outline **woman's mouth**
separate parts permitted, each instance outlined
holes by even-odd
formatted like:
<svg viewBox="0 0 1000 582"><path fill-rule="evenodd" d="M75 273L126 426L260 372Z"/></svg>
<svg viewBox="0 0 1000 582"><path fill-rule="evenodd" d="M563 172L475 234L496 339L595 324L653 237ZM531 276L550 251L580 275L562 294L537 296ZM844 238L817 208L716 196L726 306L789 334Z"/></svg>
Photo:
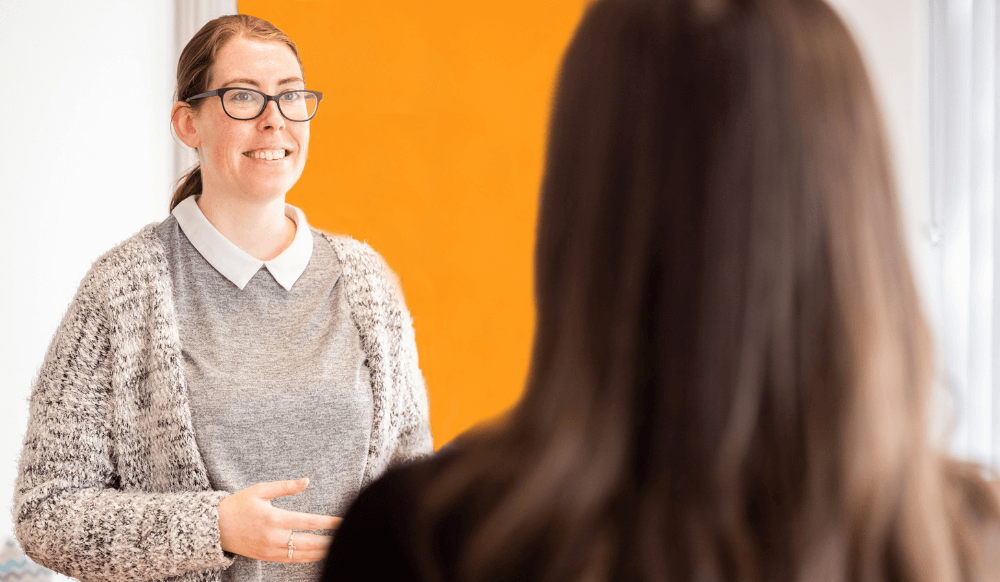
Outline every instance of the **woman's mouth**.
<svg viewBox="0 0 1000 582"><path fill-rule="evenodd" d="M291 151L284 149L258 149L244 152L243 155L254 159L275 160L284 158L286 155L290 155Z"/></svg>

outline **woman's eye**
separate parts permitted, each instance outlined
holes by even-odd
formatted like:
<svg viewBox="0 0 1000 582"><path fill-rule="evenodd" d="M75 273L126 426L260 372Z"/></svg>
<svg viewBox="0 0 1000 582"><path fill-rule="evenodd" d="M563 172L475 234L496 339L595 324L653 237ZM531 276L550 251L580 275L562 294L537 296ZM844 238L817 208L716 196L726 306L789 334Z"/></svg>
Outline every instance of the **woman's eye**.
<svg viewBox="0 0 1000 582"><path fill-rule="evenodd" d="M297 101L301 99L301 95L297 92L288 92L280 94L280 99L284 102L293 102Z"/></svg>
<svg viewBox="0 0 1000 582"><path fill-rule="evenodd" d="M253 100L253 96L251 93L244 91L240 91L236 92L230 92L230 101L239 102L244 102Z"/></svg>

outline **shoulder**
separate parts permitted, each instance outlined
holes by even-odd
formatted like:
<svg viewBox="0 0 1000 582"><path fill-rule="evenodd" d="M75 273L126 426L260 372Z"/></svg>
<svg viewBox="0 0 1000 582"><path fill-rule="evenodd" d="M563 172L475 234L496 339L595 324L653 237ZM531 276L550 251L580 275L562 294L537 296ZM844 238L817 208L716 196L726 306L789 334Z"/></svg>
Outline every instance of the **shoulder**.
<svg viewBox="0 0 1000 582"><path fill-rule="evenodd" d="M368 244L344 235L334 235L316 230L333 248L340 264L350 302L355 310L381 312L388 310L393 313L406 310L400 281L380 254Z"/></svg>
<svg viewBox="0 0 1000 582"><path fill-rule="evenodd" d="M385 278L394 283L395 277L383 257L368 244L357 240L349 236L332 234L317 230L320 235L332 246L345 271L350 276L358 276L366 278L377 277Z"/></svg>
<svg viewBox="0 0 1000 582"><path fill-rule="evenodd" d="M460 455L456 447L448 446L446 448L422 459L402 464L391 469L364 490L355 503L358 510L371 509L388 506L393 509L412 510L422 496L421 493L425 487L429 485L447 468L459 461ZM356 508L352 505L351 512Z"/></svg>
<svg viewBox="0 0 1000 582"><path fill-rule="evenodd" d="M413 513L423 495L423 491L448 467L452 466L460 457L454 449L439 451L429 456L393 467L364 490L349 510L345 518L345 526L348 518L353 515L357 517L377 515L385 517L394 516L401 516L404 522ZM358 518L355 523L360 524L363 520Z"/></svg>
<svg viewBox="0 0 1000 582"><path fill-rule="evenodd" d="M390 469L364 490L348 511L340 528L336 534L329 554L324 581L381 579L408 580L419 579L411 552L412 532L419 502L427 488L442 469L453 461L453 456L446 452Z"/></svg>
<svg viewBox="0 0 1000 582"><path fill-rule="evenodd" d="M166 274L167 264L164 257L163 247L156 233L156 227L161 223L154 223L147 226L101 255L91 266L80 285L80 291L93 293L101 291L109 293L113 296L118 292L128 289L133 291L145 284L154 283L162 278Z"/></svg>

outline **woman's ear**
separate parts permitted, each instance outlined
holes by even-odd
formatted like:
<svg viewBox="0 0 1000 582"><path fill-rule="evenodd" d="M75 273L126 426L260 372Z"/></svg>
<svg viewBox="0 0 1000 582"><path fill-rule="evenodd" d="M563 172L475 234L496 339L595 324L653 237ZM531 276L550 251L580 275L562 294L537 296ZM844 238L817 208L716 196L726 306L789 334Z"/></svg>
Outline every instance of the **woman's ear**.
<svg viewBox="0 0 1000 582"><path fill-rule="evenodd" d="M171 122L175 133L182 142L189 147L196 148L201 144L194 123L194 111L188 103L178 101L173 105L171 116Z"/></svg>

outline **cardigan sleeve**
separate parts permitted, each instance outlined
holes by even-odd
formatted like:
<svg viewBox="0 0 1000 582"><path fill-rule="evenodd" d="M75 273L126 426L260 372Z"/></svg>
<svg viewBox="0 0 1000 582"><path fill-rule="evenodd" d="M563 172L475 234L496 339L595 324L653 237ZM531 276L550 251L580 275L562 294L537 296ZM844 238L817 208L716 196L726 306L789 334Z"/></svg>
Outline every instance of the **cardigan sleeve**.
<svg viewBox="0 0 1000 582"><path fill-rule="evenodd" d="M392 289L393 307L390 311L394 317L398 318L399 332L398 356L394 360L394 368L393 375L400 381L400 391L393 407L394 416L399 419L399 439L390 457L389 465L421 458L434 452L434 441L431 436L430 415L427 399L427 391L417 355L417 341L413 326L413 320L403 298L402 288L396 275L386 267L387 273Z"/></svg>
<svg viewBox="0 0 1000 582"><path fill-rule="evenodd" d="M361 486L366 487L392 466L433 454L426 387L419 366L413 323L405 302L398 279L381 256L368 245L345 236L325 235L340 259L352 315L358 328L370 375L374 400L373 422L368 459Z"/></svg>
<svg viewBox="0 0 1000 582"><path fill-rule="evenodd" d="M392 424L397 428L395 441L388 452L389 467L422 458L433 453L433 441L430 429L428 397L424 380L419 364L413 321L406 304L399 279L379 256L379 262L383 268L383 277L388 297L388 320L394 355L391 361L391 374L396 385L395 397L390 404Z"/></svg>
<svg viewBox="0 0 1000 582"><path fill-rule="evenodd" d="M154 493L122 490L117 469L113 424L124 420L115 418L113 400L111 330L114 324L109 316L107 286L100 283L98 263L84 280L50 344L30 397L28 425L19 462L13 506L13 520L17 537L25 553L39 564L86 582L96 580L115 581L160 579L190 572L225 568L232 562L221 550L218 528L218 503L228 493L211 491Z"/></svg>

